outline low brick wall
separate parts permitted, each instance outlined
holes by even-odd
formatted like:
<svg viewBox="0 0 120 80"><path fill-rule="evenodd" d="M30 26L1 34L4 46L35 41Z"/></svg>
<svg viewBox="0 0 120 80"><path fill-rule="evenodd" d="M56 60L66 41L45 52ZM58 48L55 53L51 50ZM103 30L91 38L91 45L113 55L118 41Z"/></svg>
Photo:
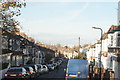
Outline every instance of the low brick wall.
<svg viewBox="0 0 120 80"><path fill-rule="evenodd" d="M115 76L113 71L108 71L107 69L101 68L101 74L101 78L105 80L107 79L111 80L115 80L114 79ZM99 73L100 67L99 69L96 65L95 67L94 65L93 70L92 78L99 78Z"/></svg>

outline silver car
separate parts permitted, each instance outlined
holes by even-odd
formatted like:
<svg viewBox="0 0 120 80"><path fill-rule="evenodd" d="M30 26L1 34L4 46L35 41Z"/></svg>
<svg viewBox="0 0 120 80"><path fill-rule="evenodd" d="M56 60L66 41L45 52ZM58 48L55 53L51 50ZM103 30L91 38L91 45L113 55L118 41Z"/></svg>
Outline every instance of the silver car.
<svg viewBox="0 0 120 80"><path fill-rule="evenodd" d="M38 71L37 72L38 74L42 74L44 72L43 65L41 64L36 64Z"/></svg>
<svg viewBox="0 0 120 80"><path fill-rule="evenodd" d="M44 73L48 72L48 67L45 65L43 65L43 71Z"/></svg>

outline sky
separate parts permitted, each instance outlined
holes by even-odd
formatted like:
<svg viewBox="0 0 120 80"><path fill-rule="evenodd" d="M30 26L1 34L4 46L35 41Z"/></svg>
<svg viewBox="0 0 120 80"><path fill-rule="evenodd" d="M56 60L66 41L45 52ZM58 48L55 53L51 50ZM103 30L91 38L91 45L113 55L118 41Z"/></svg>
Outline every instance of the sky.
<svg viewBox="0 0 120 80"><path fill-rule="evenodd" d="M50 45L58 44L71 46L76 45L78 45L78 39L80 36L80 43L81 45L88 44L92 44L96 42L100 37L100 30L98 30L92 29L93 26L102 28L104 32L108 32L107 31L111 25L117 25L117 14L118 2L117 0L115 1L111 0L104 2L106 0L102 1L92 0L91 1L85 0L73 0L49 0L35 0L33 1L31 0L27 2L27 4L26 8L22 8L21 12L22 14L21 16L17 18L21 23L22 29L21 27L22 32L25 32L28 36L32 37L37 41L39 41L45 44L52 44Z"/></svg>

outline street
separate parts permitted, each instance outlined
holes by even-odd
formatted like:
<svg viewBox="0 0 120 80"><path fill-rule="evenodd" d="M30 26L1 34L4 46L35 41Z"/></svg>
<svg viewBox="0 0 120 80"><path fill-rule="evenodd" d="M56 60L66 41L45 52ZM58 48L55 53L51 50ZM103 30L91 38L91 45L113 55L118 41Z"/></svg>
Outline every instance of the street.
<svg viewBox="0 0 120 80"><path fill-rule="evenodd" d="M65 72L64 69L66 69L67 65L67 60L64 60L60 66L53 71L51 71L45 74L39 76L38 78L40 78L44 79L45 78L54 79L59 80L57 79L64 80L65 76Z"/></svg>
<svg viewBox="0 0 120 80"><path fill-rule="evenodd" d="M12 79L12 80L17 78L21 80L21 79L28 80L28 79L33 80L66 80L73 79L73 78L81 80L82 79L97 80L95 79L104 80L120 80L120 0L105 1L97 0L0 0L0 47L1 45L0 52L0 79Z"/></svg>

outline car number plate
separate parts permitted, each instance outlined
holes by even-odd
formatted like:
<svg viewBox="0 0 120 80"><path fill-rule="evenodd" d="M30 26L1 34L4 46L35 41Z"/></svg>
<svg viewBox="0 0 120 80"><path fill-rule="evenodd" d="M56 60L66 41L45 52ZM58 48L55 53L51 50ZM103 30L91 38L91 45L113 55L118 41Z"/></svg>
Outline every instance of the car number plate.
<svg viewBox="0 0 120 80"><path fill-rule="evenodd" d="M68 75L71 77L77 77L77 75Z"/></svg>
<svg viewBox="0 0 120 80"><path fill-rule="evenodd" d="M9 76L16 76L16 74L12 74Z"/></svg>

